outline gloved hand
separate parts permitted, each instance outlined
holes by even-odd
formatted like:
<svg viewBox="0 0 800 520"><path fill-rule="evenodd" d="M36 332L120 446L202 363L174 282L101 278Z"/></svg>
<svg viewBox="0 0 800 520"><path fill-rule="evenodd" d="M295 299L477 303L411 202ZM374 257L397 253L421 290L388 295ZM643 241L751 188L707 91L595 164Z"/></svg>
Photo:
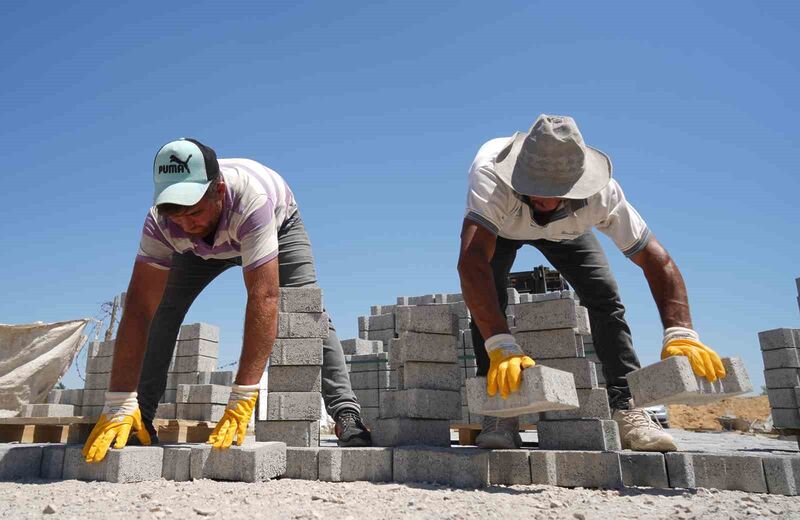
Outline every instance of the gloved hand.
<svg viewBox="0 0 800 520"><path fill-rule="evenodd" d="M106 392L105 406L101 415L85 444L82 453L87 463L98 462L103 460L112 442L116 441L113 447L120 449L126 445L130 432L134 431L142 445L151 445L150 435L144 427L138 405L137 392Z"/></svg>
<svg viewBox="0 0 800 520"><path fill-rule="evenodd" d="M704 377L711 382L726 376L726 372L719 356L712 349L700 342L698 333L691 329L682 327L669 327L664 332L663 346L661 356L662 361L668 357L680 355L687 356L694 372L697 376Z"/></svg>
<svg viewBox="0 0 800 520"><path fill-rule="evenodd" d="M519 390L522 369L528 368L535 365L534 360L526 356L512 334L497 334L487 339L485 345L490 361L490 365L487 377L487 394L494 397L499 389L502 398L507 399L510 393Z"/></svg>
<svg viewBox="0 0 800 520"><path fill-rule="evenodd" d="M237 447L244 442L247 427L254 410L259 393L259 385L241 385L233 384L228 404L223 416L219 421L207 442L212 445L214 449L225 449L230 447L236 437Z"/></svg>

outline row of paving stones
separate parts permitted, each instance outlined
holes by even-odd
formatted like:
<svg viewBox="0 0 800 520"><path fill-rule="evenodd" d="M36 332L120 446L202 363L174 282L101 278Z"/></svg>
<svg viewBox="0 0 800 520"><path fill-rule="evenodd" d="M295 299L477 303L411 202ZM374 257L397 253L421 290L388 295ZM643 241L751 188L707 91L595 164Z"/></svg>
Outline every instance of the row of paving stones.
<svg viewBox="0 0 800 520"><path fill-rule="evenodd" d="M110 450L104 462L90 465L84 462L79 445L0 445L0 480L53 479L96 480L121 483L163 479L182 481L204 478L250 482L263 481L279 477L326 481L433 482L462 488L477 488L491 485L544 484L568 487L613 488L640 486L659 488L710 488L796 496L800 490L800 456L794 455L675 452L666 454L633 452L522 450L484 450L476 448L453 448L412 446L389 448L293 448L279 442L252 442L228 450L212 451L208 445L192 444L143 447L130 446L120 450Z"/></svg>

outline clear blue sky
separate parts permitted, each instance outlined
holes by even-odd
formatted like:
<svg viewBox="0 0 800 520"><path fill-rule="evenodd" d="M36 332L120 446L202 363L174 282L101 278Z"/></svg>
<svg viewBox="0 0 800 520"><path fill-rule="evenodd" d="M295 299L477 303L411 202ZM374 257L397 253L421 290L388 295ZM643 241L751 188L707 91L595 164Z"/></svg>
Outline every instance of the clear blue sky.
<svg viewBox="0 0 800 520"><path fill-rule="evenodd" d="M357 315L368 314L370 305L394 302L397 296L460 291L455 265L466 190L466 171L481 143L528 127L540 112L573 115L588 143L609 153L623 190L676 260L687 281L696 329L708 344L723 354L743 356L757 386L764 382L756 332L777 327L800 327L794 278L800 276L798 232L798 37L800 6L797 2L668 2L373 2L196 2L181 5L158 2L3 3L0 7L0 153L4 170L0 259L0 322L58 321L98 314L99 305L127 286L143 220L152 196L151 159L163 142L190 135L214 147L221 157L251 157L281 172L295 191L312 240L325 299L343 339L357 335ZM660 350L662 327L641 272L602 238L621 288L642 363L655 362ZM245 300L240 271L230 270L201 295L186 320L211 322L222 327L222 363L238 358ZM545 261L531 248L520 255L514 268L522 271ZM81 385L73 369L65 380L68 386Z"/></svg>

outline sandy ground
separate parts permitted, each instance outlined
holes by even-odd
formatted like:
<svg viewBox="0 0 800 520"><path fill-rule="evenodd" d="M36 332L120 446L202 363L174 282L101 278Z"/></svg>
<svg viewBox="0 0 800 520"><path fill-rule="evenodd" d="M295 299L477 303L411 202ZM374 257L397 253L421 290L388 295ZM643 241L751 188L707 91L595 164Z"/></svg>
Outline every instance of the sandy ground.
<svg viewBox="0 0 800 520"><path fill-rule="evenodd" d="M709 405L701 406L671 405L667 407L671 428L714 430L718 431L722 429L716 418L724 415L740 417L749 421L765 421L771 412L767 396L759 396L755 397L746 397L727 399Z"/></svg>
<svg viewBox="0 0 800 520"><path fill-rule="evenodd" d="M73 481L26 483L0 483L0 517L19 519L57 518L62 519L228 518L345 519L402 518L500 518L507 519L554 518L605 520L637 518L691 519L770 518L800 519L800 498L754 494L731 491L630 489L620 491L606 490L568 489L548 486L496 486L481 490L460 490L425 484L332 483L281 479L257 484L217 482L205 480L179 483L164 480L134 484L88 483Z"/></svg>

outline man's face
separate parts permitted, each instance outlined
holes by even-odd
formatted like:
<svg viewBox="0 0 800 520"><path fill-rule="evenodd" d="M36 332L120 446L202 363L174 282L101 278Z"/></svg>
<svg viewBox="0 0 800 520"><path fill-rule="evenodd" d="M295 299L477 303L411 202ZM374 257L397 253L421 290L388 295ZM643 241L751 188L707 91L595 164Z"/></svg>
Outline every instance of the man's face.
<svg viewBox="0 0 800 520"><path fill-rule="evenodd" d="M548 213L556 210L563 199L556 197L544 197L528 196L530 202L534 209L538 213Z"/></svg>
<svg viewBox="0 0 800 520"><path fill-rule="evenodd" d="M167 215L167 218L182 229L187 234L194 237L203 238L215 231L221 214L224 189L224 183L220 182L217 186L217 190L213 193L206 193L200 201L196 204L174 213Z"/></svg>

